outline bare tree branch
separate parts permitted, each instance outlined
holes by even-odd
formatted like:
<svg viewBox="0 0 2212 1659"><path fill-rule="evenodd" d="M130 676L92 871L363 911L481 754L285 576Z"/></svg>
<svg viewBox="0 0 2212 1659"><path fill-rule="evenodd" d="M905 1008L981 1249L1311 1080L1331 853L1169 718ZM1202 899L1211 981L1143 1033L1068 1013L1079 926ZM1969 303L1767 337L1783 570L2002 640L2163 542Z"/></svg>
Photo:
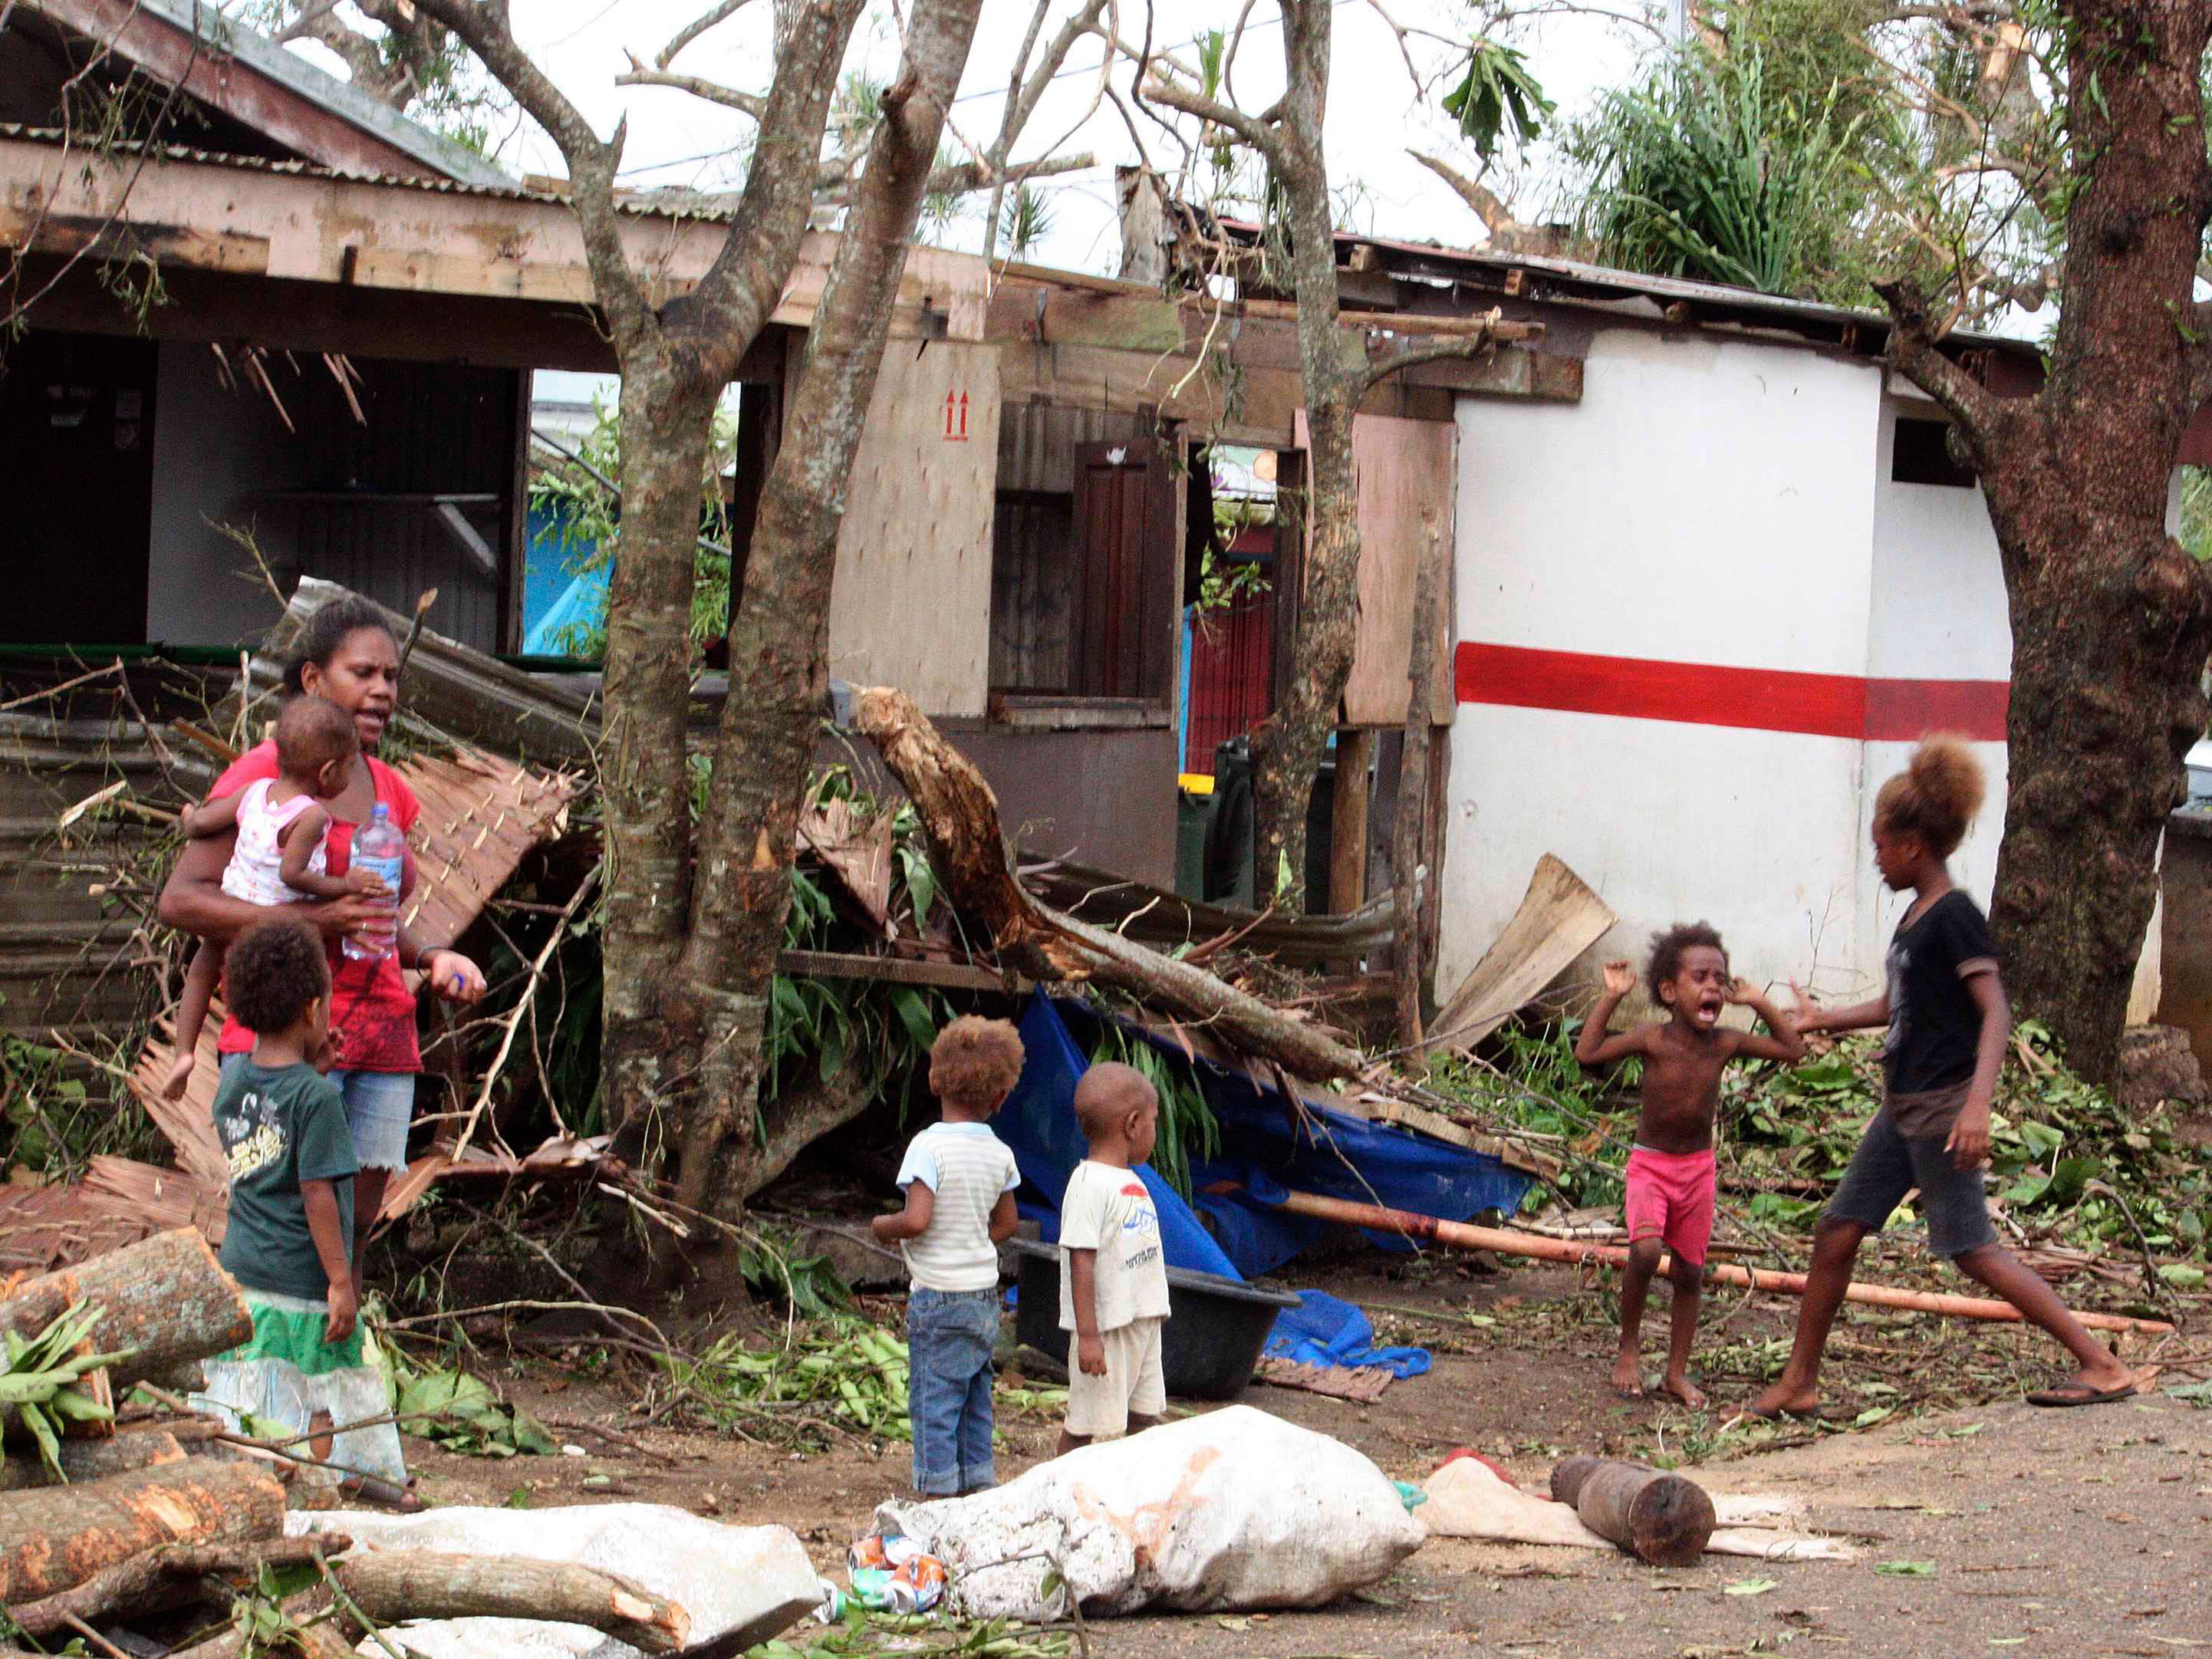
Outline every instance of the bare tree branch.
<svg viewBox="0 0 2212 1659"><path fill-rule="evenodd" d="M1143 91L1146 98L1229 131L1257 151L1273 166L1279 167L1288 159L1281 142L1273 125L1267 124L1266 112L1255 118L1163 76L1161 60L1152 64L1153 78Z"/></svg>
<svg viewBox="0 0 2212 1659"><path fill-rule="evenodd" d="M686 46L750 3L750 0L722 0L720 3L678 31L656 57L654 66L664 70Z"/></svg>
<svg viewBox="0 0 2212 1659"><path fill-rule="evenodd" d="M1923 389L1951 414L1972 447L1979 452L1996 442L2002 422L1999 400L1957 363L1942 353L1937 345L1942 332L1929 314L1926 297L1916 282L1898 277L1872 284L1892 313L1893 326L1887 353L1888 363Z"/></svg>
<svg viewBox="0 0 2212 1659"><path fill-rule="evenodd" d="M929 174L925 187L925 196L961 196L988 190L996 191L1032 179L1084 171L1097 165L1095 155L1086 152L1064 157L1039 157L999 170L986 159L937 168ZM826 206L848 205L861 185L836 161L824 164L823 177L817 182L817 204Z"/></svg>
<svg viewBox="0 0 2212 1659"><path fill-rule="evenodd" d="M614 78L617 86L653 86L682 91L718 105L734 109L757 120L763 118L767 100L760 95L721 85L700 76L648 68L633 55L629 56L632 70Z"/></svg>
<svg viewBox="0 0 2212 1659"><path fill-rule="evenodd" d="M1504 328L1510 328L1520 339L1541 337L1541 325L1502 325L1502 313L1494 309L1485 320L1490 325L1482 331L1462 337L1419 346L1408 346L1369 364L1356 380L1352 401L1355 405L1383 380L1412 368L1436 362L1474 359L1492 352L1500 343Z"/></svg>
<svg viewBox="0 0 2212 1659"><path fill-rule="evenodd" d="M626 121L618 123L611 138L603 143L580 112L514 40L505 0L416 0L420 10L455 33L561 149L574 187L574 198L597 300L618 343L635 349L652 338L658 327L647 292L625 258L613 190L626 135Z"/></svg>

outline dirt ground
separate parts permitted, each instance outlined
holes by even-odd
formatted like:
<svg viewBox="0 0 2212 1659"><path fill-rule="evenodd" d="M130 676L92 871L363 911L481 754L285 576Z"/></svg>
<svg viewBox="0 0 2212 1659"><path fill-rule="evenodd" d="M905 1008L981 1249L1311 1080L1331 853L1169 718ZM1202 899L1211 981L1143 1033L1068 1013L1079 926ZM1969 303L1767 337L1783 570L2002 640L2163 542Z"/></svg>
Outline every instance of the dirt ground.
<svg viewBox="0 0 2212 1659"><path fill-rule="evenodd" d="M1715 1556L1696 1569L1662 1571L1614 1553L1431 1540L1383 1586L1322 1612L1243 1619L1183 1616L1093 1625L1092 1650L1115 1659L1194 1653L1312 1659L1471 1653L1704 1659L1787 1650L1875 1656L2184 1656L2212 1644L2212 1412L2160 1395L2083 1411L2036 1411L2020 1393L2056 1373L2056 1350L2031 1332L1860 1311L1840 1331L1831 1400L1872 1419L1856 1431L1753 1428L1729 1419L1778 1362L1795 1305L1781 1298L1717 1299L1707 1306L1702 1376L1717 1409L1692 1414L1667 1401L1622 1402L1605 1385L1614 1313L1609 1291L1559 1267L1531 1267L1484 1278L1431 1261L1384 1273L1369 1267L1304 1278L1374 1310L1383 1339L1431 1346L1435 1366L1367 1407L1260 1386L1245 1401L1356 1445L1394 1478L1419 1481L1455 1446L1474 1446L1540 1490L1559 1455L1579 1450L1674 1462L1724 1491L1802 1494L1818 1528L1855 1536L1861 1559L1850 1563L1768 1564ZM628 1395L532 1361L499 1380L581 1455L488 1462L408 1443L432 1502L559 1504L638 1498L675 1504L733 1522L786 1523L841 1583L843 1549L906 1479L906 1446L854 1442L805 1457L702 1433L639 1427ZM1056 1423L1001 1412L1003 1480L1049 1455ZM1656 1367L1664 1304L1647 1323L1645 1353ZM896 1298L869 1305L879 1322L896 1323ZM2205 1352L2186 1337L2165 1342L2166 1354ZM586 1425L615 1429L631 1446L593 1436Z"/></svg>

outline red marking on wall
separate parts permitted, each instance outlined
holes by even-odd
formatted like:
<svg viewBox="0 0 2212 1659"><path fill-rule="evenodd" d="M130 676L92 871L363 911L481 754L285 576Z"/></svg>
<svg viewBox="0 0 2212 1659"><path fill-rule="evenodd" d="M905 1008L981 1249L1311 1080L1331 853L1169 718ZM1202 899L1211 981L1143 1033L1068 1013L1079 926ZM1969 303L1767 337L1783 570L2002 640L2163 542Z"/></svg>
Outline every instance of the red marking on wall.
<svg viewBox="0 0 2212 1659"><path fill-rule="evenodd" d="M965 443L969 438L968 428L969 398L965 391L948 391L944 402L944 441Z"/></svg>
<svg viewBox="0 0 2212 1659"><path fill-rule="evenodd" d="M1874 741L1912 742L1931 732L1956 732L1973 740L2002 742L2009 692L2008 682L1868 678L1607 656L1462 641L1455 653L1455 692L1459 702L1540 708Z"/></svg>

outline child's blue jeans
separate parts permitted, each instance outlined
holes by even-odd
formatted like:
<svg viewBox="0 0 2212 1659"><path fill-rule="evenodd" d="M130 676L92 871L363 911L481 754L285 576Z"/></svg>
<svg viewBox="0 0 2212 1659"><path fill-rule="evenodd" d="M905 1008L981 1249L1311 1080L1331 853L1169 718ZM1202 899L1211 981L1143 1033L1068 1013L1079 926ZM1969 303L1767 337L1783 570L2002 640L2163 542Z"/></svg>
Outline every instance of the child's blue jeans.
<svg viewBox="0 0 2212 1659"><path fill-rule="evenodd" d="M913 1480L917 1492L927 1496L951 1496L994 1484L993 1447L992 1357L1000 1326L1000 1295L996 1288L962 1292L939 1291L916 1286L910 1291L906 1315L909 1355L909 1408L913 1440Z"/></svg>

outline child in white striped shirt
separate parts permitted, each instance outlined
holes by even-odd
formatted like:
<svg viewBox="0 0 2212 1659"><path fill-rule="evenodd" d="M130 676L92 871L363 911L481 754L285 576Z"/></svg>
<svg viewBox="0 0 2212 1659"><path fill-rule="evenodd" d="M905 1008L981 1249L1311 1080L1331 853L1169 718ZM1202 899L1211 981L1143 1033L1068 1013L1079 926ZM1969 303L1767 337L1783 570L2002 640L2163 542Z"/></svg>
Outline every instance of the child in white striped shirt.
<svg viewBox="0 0 2212 1659"><path fill-rule="evenodd" d="M1013 1193L1021 1180L1012 1155L988 1125L1018 1081L1025 1054L1017 1030L1007 1022L963 1015L945 1028L932 1048L930 1080L943 1116L911 1141L896 1180L905 1194L904 1208L872 1223L878 1241L900 1243L912 1282L907 1312L914 1486L922 1497L963 1495L993 1486L993 1356L1000 1325L997 1244L1012 1235L1018 1221Z"/></svg>

